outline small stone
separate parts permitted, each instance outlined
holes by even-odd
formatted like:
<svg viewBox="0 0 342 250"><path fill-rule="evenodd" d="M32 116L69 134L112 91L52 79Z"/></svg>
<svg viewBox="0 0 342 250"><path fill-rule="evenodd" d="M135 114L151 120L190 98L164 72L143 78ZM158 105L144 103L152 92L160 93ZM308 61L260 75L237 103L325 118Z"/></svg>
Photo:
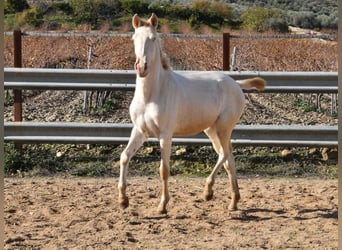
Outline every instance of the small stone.
<svg viewBox="0 0 342 250"><path fill-rule="evenodd" d="M145 149L145 153L149 155L153 154L154 152L154 147L148 147Z"/></svg>
<svg viewBox="0 0 342 250"><path fill-rule="evenodd" d="M310 148L309 150L309 154L312 155L317 154L318 150L317 148Z"/></svg>
<svg viewBox="0 0 342 250"><path fill-rule="evenodd" d="M64 154L61 152L57 152L56 155L57 158L59 158L63 156Z"/></svg>
<svg viewBox="0 0 342 250"><path fill-rule="evenodd" d="M281 151L281 155L284 157L285 157L289 156L293 154L293 151L292 150L284 149L285 150Z"/></svg>
<svg viewBox="0 0 342 250"><path fill-rule="evenodd" d="M338 158L338 153L337 149L323 148L322 153L321 151L322 158L324 161L331 160L337 160Z"/></svg>
<svg viewBox="0 0 342 250"><path fill-rule="evenodd" d="M186 148L182 148L178 149L175 153L177 156L182 155L185 153L186 153Z"/></svg>

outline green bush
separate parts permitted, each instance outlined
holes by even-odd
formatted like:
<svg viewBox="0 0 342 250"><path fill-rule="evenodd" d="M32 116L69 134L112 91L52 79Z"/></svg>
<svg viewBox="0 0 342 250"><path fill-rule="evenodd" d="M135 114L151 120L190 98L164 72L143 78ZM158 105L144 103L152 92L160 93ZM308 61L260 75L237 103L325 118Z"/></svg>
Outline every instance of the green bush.
<svg viewBox="0 0 342 250"><path fill-rule="evenodd" d="M40 25L43 21L42 16L37 9L38 8L33 7L33 8L28 9L19 14L17 14L16 19L16 23L20 26L24 24L27 24L36 27Z"/></svg>
<svg viewBox="0 0 342 250"><path fill-rule="evenodd" d="M149 6L149 12L153 12L154 13L159 17L171 18L180 19L187 19L191 16L192 12L190 8L188 8L173 4L168 4L161 6L160 4L154 3Z"/></svg>
<svg viewBox="0 0 342 250"><path fill-rule="evenodd" d="M26 171L27 170L32 169L33 165L33 164L29 159L24 153L19 152L15 149L13 144L9 145L10 144L5 144L4 165L4 172L7 174L15 174L18 172Z"/></svg>
<svg viewBox="0 0 342 250"><path fill-rule="evenodd" d="M187 20L191 27L195 29L199 28L200 24L205 24L209 26L217 28L225 23L230 22L232 18L232 9L229 5L222 3L216 2L212 2L208 0L198 0L193 2L190 6L186 7L178 6L180 5L170 4L164 5L162 6L156 3L150 5L148 12L154 12L157 16L178 19Z"/></svg>
<svg viewBox="0 0 342 250"><path fill-rule="evenodd" d="M332 29L337 29L338 27L338 16L335 12L335 14L327 15L321 15L317 17L317 21L319 22L321 27L323 28Z"/></svg>
<svg viewBox="0 0 342 250"><path fill-rule="evenodd" d="M212 2L208 0L197 0L197 1L192 2L191 9L193 13L192 15L197 16L197 21L200 23L206 24L210 26L215 24L222 25L225 21L228 22L232 19L232 9L229 5L222 3L216 2Z"/></svg>
<svg viewBox="0 0 342 250"><path fill-rule="evenodd" d="M149 15L150 10L149 9L149 4L147 1L137 0L121 0L121 7L125 15L132 15L136 14L143 15Z"/></svg>
<svg viewBox="0 0 342 250"><path fill-rule="evenodd" d="M73 12L73 10L69 2L56 2L58 3L53 3L51 7L52 9L52 10L56 11L60 11L65 13L66 14L71 15Z"/></svg>
<svg viewBox="0 0 342 250"><path fill-rule="evenodd" d="M292 11L291 20L292 21L290 21L292 25L308 29L321 28L321 24L320 23L317 19L314 13L306 11L300 11L302 12L294 13Z"/></svg>
<svg viewBox="0 0 342 250"><path fill-rule="evenodd" d="M245 11L241 16L242 27L248 30L262 32L268 30L272 30L280 32L286 32L288 24L286 19L286 15L282 11L278 9L268 9L259 7L257 8L250 8Z"/></svg>
<svg viewBox="0 0 342 250"><path fill-rule="evenodd" d="M4 5L4 13L7 14L11 14L24 11L25 10L29 8L29 6L26 0L5 0Z"/></svg>
<svg viewBox="0 0 342 250"><path fill-rule="evenodd" d="M71 0L70 5L73 11L74 17L76 23L89 23L93 26L97 26L101 21L114 18L117 14L121 12L121 4L119 0Z"/></svg>
<svg viewBox="0 0 342 250"><path fill-rule="evenodd" d="M271 17L265 20L262 26L262 30L270 30L283 33L288 32L288 23L285 16L273 16L275 17Z"/></svg>

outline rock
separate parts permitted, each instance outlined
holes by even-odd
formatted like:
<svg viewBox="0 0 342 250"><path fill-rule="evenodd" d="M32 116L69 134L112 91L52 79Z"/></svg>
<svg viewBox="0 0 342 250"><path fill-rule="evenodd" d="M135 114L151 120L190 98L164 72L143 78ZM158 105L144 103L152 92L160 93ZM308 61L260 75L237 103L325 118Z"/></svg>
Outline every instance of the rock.
<svg viewBox="0 0 342 250"><path fill-rule="evenodd" d="M311 155L315 155L319 153L319 150L316 148L310 148L308 152L310 156Z"/></svg>
<svg viewBox="0 0 342 250"><path fill-rule="evenodd" d="M175 153L177 156L182 155L187 152L186 149L187 148L181 148L177 150L176 151Z"/></svg>
<svg viewBox="0 0 342 250"><path fill-rule="evenodd" d="M56 155L57 158L60 158L65 154L61 152L57 152Z"/></svg>
<svg viewBox="0 0 342 250"><path fill-rule="evenodd" d="M293 151L288 149L283 149L285 150L281 151L281 155L284 157L286 157L292 155L293 155Z"/></svg>
<svg viewBox="0 0 342 250"><path fill-rule="evenodd" d="M146 147L145 152L145 153L149 155L153 154L155 150L153 146L149 147Z"/></svg>
<svg viewBox="0 0 342 250"><path fill-rule="evenodd" d="M338 150L334 148L333 149L331 148L323 148L321 152L322 158L324 161L331 160L337 160L338 158Z"/></svg>

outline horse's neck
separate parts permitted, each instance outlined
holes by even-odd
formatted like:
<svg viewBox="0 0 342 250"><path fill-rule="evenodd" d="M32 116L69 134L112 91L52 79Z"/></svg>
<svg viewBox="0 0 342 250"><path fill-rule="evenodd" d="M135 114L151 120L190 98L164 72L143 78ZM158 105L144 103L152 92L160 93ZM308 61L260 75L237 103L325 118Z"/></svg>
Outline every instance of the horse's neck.
<svg viewBox="0 0 342 250"><path fill-rule="evenodd" d="M145 78L141 78L137 76L136 88L135 93L136 98L138 98L145 103L151 102L152 101L159 95L161 87L162 87L166 72L162 67L160 63L158 62L159 63L155 66L151 68L149 74Z"/></svg>

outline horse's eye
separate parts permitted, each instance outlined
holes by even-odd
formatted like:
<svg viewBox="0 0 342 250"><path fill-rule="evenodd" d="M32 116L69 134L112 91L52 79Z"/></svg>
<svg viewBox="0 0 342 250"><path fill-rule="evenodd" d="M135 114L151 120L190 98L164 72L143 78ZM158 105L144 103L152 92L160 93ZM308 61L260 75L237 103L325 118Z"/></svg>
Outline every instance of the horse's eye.
<svg viewBox="0 0 342 250"><path fill-rule="evenodd" d="M152 37L151 39L153 42L156 41L156 37Z"/></svg>

